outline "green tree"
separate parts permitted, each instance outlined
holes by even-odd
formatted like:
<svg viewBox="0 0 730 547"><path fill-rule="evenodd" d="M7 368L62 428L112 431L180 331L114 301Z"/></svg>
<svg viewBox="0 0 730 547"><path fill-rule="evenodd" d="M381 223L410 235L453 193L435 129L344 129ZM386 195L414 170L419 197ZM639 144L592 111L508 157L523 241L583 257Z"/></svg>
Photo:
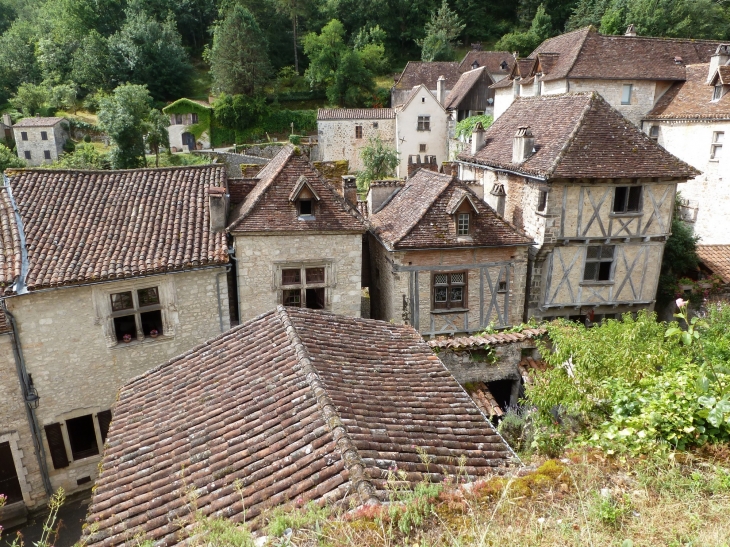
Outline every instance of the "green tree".
<svg viewBox="0 0 730 547"><path fill-rule="evenodd" d="M74 152L69 154L63 154L60 159L52 164L48 165L48 168L55 168L81 170L106 170L110 169L110 163L108 154L100 153L92 143L79 143L76 147Z"/></svg>
<svg viewBox="0 0 730 547"><path fill-rule="evenodd" d="M680 219L677 211L679 203L679 196L672 221L671 233L665 245L657 291L657 306L663 306L675 299L678 291L678 280L682 277L695 274L699 264L699 258L697 254L697 244L700 238L694 235L692 227Z"/></svg>
<svg viewBox="0 0 730 547"><path fill-rule="evenodd" d="M272 72L268 57L265 38L253 14L243 6L235 5L228 12L222 21L214 27L212 47L206 51L205 57L209 61L215 89L219 92L235 95L240 94L253 95L261 91L265 83L270 79Z"/></svg>
<svg viewBox="0 0 730 547"><path fill-rule="evenodd" d="M268 114L268 110L265 100L263 96L250 97L245 95L233 95L221 94L216 100L213 105L215 118L222 126L240 131L254 127Z"/></svg>
<svg viewBox="0 0 730 547"><path fill-rule="evenodd" d="M160 148L170 149L168 126L171 123L169 117L157 109L152 109L149 113L147 123L147 133L145 138L147 146L155 155L155 166L159 168L159 158Z"/></svg>
<svg viewBox="0 0 730 547"><path fill-rule="evenodd" d="M299 72L298 47L298 18L306 13L308 3L308 0L274 0L278 11L285 14L290 18L292 25L294 68L298 75Z"/></svg>
<svg viewBox="0 0 730 547"><path fill-rule="evenodd" d="M416 42L422 49L421 59L428 62L432 61L449 60L453 60L455 56L455 46L457 43L457 39L466 26L461 21L457 13L451 10L448 5L447 0L443 0L441 6L432 13L431 20L425 24L425 37L421 40Z"/></svg>
<svg viewBox="0 0 730 547"><path fill-rule="evenodd" d="M23 113L24 116L33 116L45 113L49 105L50 94L47 86L28 83L24 83L19 86L14 97L11 98L10 102L13 107Z"/></svg>
<svg viewBox="0 0 730 547"><path fill-rule="evenodd" d="M353 42L354 48L359 54L365 68L375 74L384 74L388 72L389 68L389 61L385 52L385 43L387 36L385 32L378 25L368 28L362 28L355 37Z"/></svg>
<svg viewBox="0 0 730 547"><path fill-rule="evenodd" d="M538 8L532 21L530 28L525 32L514 32L504 35L494 46L496 50L516 51L523 56L527 56L545 40L553 35L551 18L547 13L542 3Z"/></svg>
<svg viewBox="0 0 730 547"><path fill-rule="evenodd" d="M108 43L107 39L95 30L91 30L81 41L78 48L74 52L71 65L71 80L78 84L87 94L97 90L110 90L111 82L111 75Z"/></svg>
<svg viewBox="0 0 730 547"><path fill-rule="evenodd" d="M124 169L137 168L145 165L145 146L144 137L147 131L147 121L150 114L150 106L152 102L152 98L145 85L126 84L117 87L111 95L103 98L99 102L100 107L98 114L99 127L106 132L114 144L110 158L113 169Z"/></svg>
<svg viewBox="0 0 730 547"><path fill-rule="evenodd" d="M362 105L375 89L373 75L365 66L361 57L357 51L345 51L342 55L333 79L326 92L329 102L341 106L353 107Z"/></svg>
<svg viewBox="0 0 730 547"><path fill-rule="evenodd" d="M375 180L379 180L393 177L399 162L398 152L392 147L383 142L378 136L370 139L367 145L361 149L360 155L364 165L364 169L357 174L357 182L360 192L366 192L371 182Z"/></svg>
<svg viewBox="0 0 730 547"><path fill-rule="evenodd" d="M25 167L25 162L19 158L13 151L4 145L0 143L0 175L5 169L12 168L20 168Z"/></svg>
<svg viewBox="0 0 730 547"><path fill-rule="evenodd" d="M32 26L26 22L16 20L10 28L0 36L0 102L4 102L16 91L18 86L23 83L41 83L41 73L35 56L36 34Z"/></svg>

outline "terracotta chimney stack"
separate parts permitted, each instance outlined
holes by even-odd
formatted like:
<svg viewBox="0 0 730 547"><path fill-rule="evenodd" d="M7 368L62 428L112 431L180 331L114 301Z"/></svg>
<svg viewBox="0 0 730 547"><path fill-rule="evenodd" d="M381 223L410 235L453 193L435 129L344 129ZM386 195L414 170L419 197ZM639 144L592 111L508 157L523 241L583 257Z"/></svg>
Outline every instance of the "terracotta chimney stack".
<svg viewBox="0 0 730 547"><path fill-rule="evenodd" d="M212 186L208 188L210 224L210 230L213 232L224 232L227 225L228 201L228 196L224 187Z"/></svg>
<svg viewBox="0 0 730 547"><path fill-rule="evenodd" d="M512 163L518 164L523 162L529 158L534 152L534 137L529 127L527 126L520 126L513 140L513 152Z"/></svg>
<svg viewBox="0 0 730 547"><path fill-rule="evenodd" d="M474 127L472 131L471 144L471 151L472 155L474 155L485 146L485 131L480 121Z"/></svg>
<svg viewBox="0 0 730 547"><path fill-rule="evenodd" d="M637 35L635 27L632 23L627 28L626 33L625 31L625 36L634 37L638 36Z"/></svg>

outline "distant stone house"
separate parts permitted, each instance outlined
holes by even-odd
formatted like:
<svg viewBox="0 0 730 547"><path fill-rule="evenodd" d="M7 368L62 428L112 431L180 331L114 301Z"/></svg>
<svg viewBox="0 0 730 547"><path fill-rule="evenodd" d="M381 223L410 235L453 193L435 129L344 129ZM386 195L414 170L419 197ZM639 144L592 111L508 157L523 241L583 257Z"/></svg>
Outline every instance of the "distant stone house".
<svg viewBox="0 0 730 547"><path fill-rule="evenodd" d="M392 146L395 141L395 110L390 108L374 108L370 109L319 109L317 116L319 160L326 162L342 160L348 160L350 169L354 172L362 170L364 166L361 156L362 149L374 138L379 138L385 143Z"/></svg>
<svg viewBox="0 0 730 547"><path fill-rule="evenodd" d="M206 101L181 98L163 108L162 112L170 116L170 125L168 129L171 150L174 152L206 149L211 147L211 139L213 110L211 105Z"/></svg>
<svg viewBox="0 0 730 547"><path fill-rule="evenodd" d="M710 64L691 65L686 67L687 81L677 83L661 98L653 110L643 118L643 131L668 151L703 172L690 184L682 185L679 189L683 203L680 212L683 220L693 225L695 233L701 237L701 243L707 245L730 245L730 190L728 184L730 173L725 137L730 135L730 86L730 46L723 45L719 47Z"/></svg>
<svg viewBox="0 0 730 547"><path fill-rule="evenodd" d="M422 85L433 94L437 96L437 83L439 78L443 78L443 90L444 96L449 93L459 79L461 73L458 62L431 62L409 61L391 89L391 107L395 108L404 104L408 99L414 87Z"/></svg>
<svg viewBox="0 0 730 547"><path fill-rule="evenodd" d="M118 388L134 377L229 328L227 269L229 265L225 233L210 230L210 200L219 199L215 189L225 186L225 169L222 165L178 168L96 172L83 171L7 170L5 184L0 187L0 395L0 459L3 479L11 485L15 510L42 508L49 495L61 486L68 494L91 487L96 477ZM13 466L9 468L8 447L9 443ZM16 494L19 483L22 500Z"/></svg>
<svg viewBox="0 0 730 547"><path fill-rule="evenodd" d="M597 91L612 106L637 126L675 82L683 82L686 78L685 65L709 62L720 42L707 40L637 37L632 25L625 36L601 35L592 27L587 27L546 40L526 58L517 60L509 76L493 85L495 92L495 117L501 116L517 96L537 96L570 92Z"/></svg>
<svg viewBox="0 0 730 547"><path fill-rule="evenodd" d="M371 201L372 211L368 219L372 227L369 242L371 270L370 275L371 317L411 325L425 336L476 332L488 326L503 327L521 323L524 311L528 250L531 238L498 216L469 185L462 183L451 176L421 169L406 181L404 186L390 186L390 196L380 187L379 197Z"/></svg>
<svg viewBox="0 0 730 547"><path fill-rule="evenodd" d="M195 507L203 515L216 515L258 530L266 523L260 516L270 509L290 502L332 504L347 507L389 501L388 474L399 470L399 487L413 488L422 480L437 482L460 475L472 480L502 472L517 463L512 451L418 333L410 327L281 306L212 339L129 382L120 392L99 479L92 497L83 540L89 547L115 547L138 541L170 546L186 541L187 518L195 518L187 498L189 485L196 485Z"/></svg>
<svg viewBox="0 0 730 547"><path fill-rule="evenodd" d="M360 316L361 305L362 241L367 228L360 214L351 207L331 184L324 180L298 148L287 145L259 172L243 201L230 211L227 230L232 235L237 276L239 313L242 320L250 319L279 305L323 309L347 316Z"/></svg>
<svg viewBox="0 0 730 547"><path fill-rule="evenodd" d="M693 178L700 173L659 146L596 93L571 93L518 99L485 131L478 126L472 136L471 149L458 157L460 179L477 181L483 186L485 200L505 218L523 230L536 242L529 252L527 316L547 319L558 317L598 319L636 310L653 308L665 242L670 233L677 184Z"/></svg>
<svg viewBox="0 0 730 547"><path fill-rule="evenodd" d="M63 147L69 137L67 130L64 126L67 122L63 117L30 117L21 119L12 127L14 135L18 157L24 160L28 166L36 166L57 161L63 152Z"/></svg>

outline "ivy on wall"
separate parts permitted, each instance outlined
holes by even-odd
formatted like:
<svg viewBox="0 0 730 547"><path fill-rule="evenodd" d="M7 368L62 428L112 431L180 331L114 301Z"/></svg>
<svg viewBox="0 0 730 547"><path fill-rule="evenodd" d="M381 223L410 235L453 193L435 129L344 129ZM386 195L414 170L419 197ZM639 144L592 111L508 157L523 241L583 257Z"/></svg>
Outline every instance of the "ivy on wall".
<svg viewBox="0 0 730 547"><path fill-rule="evenodd" d="M198 115L198 123L186 126L186 131L192 134L196 140L200 138L204 132L208 132L211 143L213 142L213 111L211 107L207 107L189 99L182 98L161 109L164 114L185 114L194 113Z"/></svg>

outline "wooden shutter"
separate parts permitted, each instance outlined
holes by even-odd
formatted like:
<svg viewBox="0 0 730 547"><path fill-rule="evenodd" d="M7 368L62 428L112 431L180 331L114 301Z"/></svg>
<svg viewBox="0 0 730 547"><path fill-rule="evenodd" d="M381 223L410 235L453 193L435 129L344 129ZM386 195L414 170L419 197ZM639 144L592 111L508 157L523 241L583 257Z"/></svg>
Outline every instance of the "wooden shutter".
<svg viewBox="0 0 730 547"><path fill-rule="evenodd" d="M67 467L69 463L60 423L53 423L44 427L53 463L55 469L59 469Z"/></svg>
<svg viewBox="0 0 730 547"><path fill-rule="evenodd" d="M97 413L97 417L100 431L102 439L102 443L105 443L108 433L109 428L112 418L111 410L108 410Z"/></svg>

